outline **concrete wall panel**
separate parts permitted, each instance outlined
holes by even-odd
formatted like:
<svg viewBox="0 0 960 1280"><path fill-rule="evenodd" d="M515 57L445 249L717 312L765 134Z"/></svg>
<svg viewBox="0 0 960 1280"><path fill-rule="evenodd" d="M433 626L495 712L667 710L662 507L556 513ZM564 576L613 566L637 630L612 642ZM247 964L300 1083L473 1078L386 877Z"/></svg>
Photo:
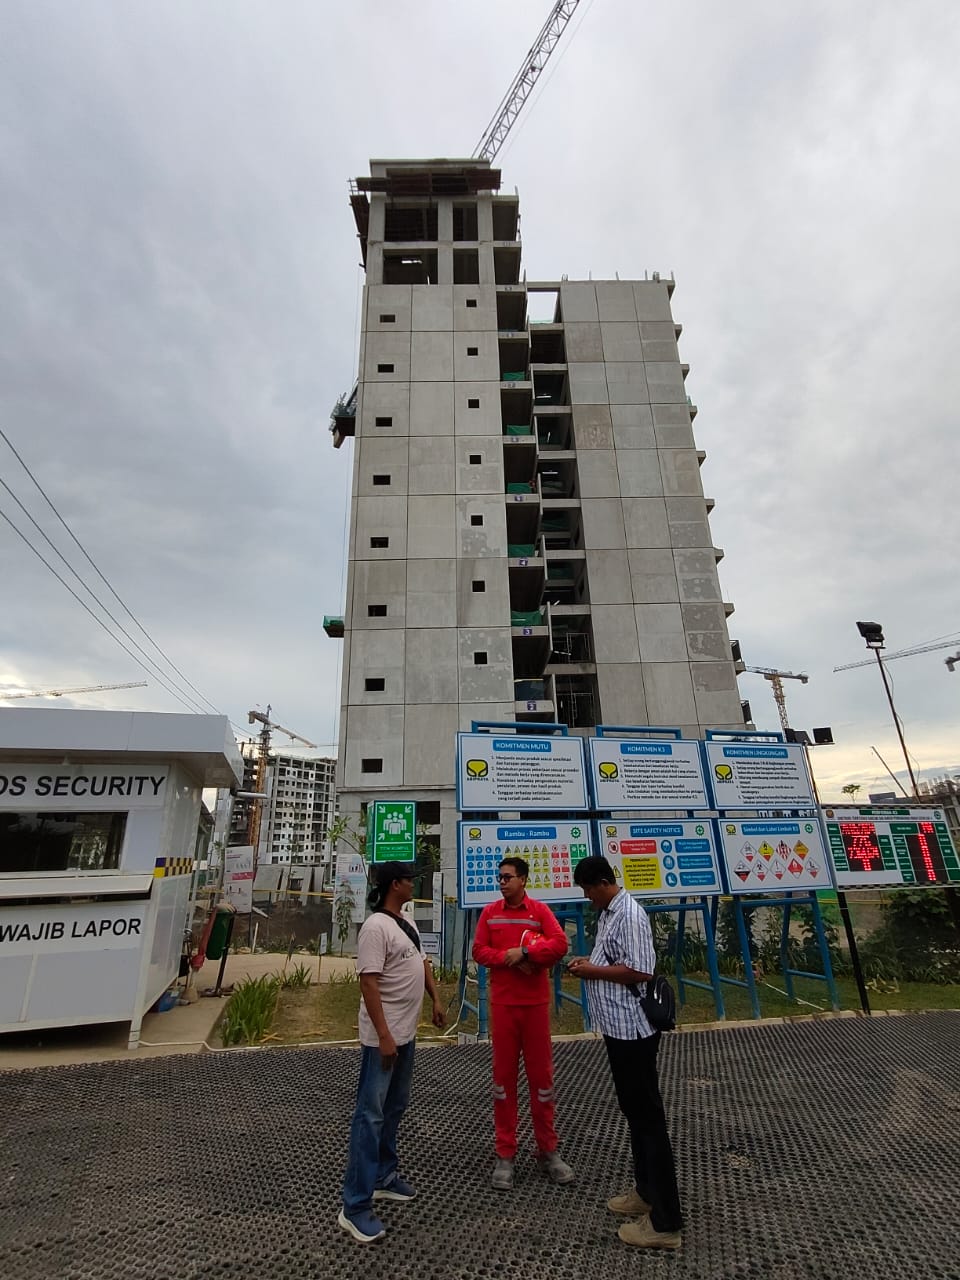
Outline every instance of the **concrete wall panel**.
<svg viewBox="0 0 960 1280"><path fill-rule="evenodd" d="M619 497L617 459L616 453L612 450L590 449L578 456L579 491L582 498Z"/></svg>
<svg viewBox="0 0 960 1280"><path fill-rule="evenodd" d="M448 331L453 329L453 285L412 285L412 321L411 326L414 331Z"/></svg>
<svg viewBox="0 0 960 1280"><path fill-rule="evenodd" d="M411 327L411 285L388 285L376 284L367 286L365 290L366 304L366 319L365 330L372 332L398 332L409 331ZM392 321L385 321L380 318L385 315L392 315L396 318Z"/></svg>
<svg viewBox="0 0 960 1280"><path fill-rule="evenodd" d="M599 318L602 321L625 322L636 322L637 316L632 282L606 281L595 283Z"/></svg>
<svg viewBox="0 0 960 1280"><path fill-rule="evenodd" d="M601 362L604 358L604 353L600 323L568 322L564 326L564 336L567 359L571 363L586 362Z"/></svg>
<svg viewBox="0 0 960 1280"><path fill-rule="evenodd" d="M378 438L374 436L357 440L357 446L360 457L358 494L362 496L369 497L400 496L406 493L408 486L408 442L406 438L388 437ZM374 484L374 476L389 477L389 485Z"/></svg>
<svg viewBox="0 0 960 1280"><path fill-rule="evenodd" d="M621 501L614 498L605 499L584 499L580 502L585 546L595 549L616 549L625 547L625 521Z"/></svg>
<svg viewBox="0 0 960 1280"><path fill-rule="evenodd" d="M472 495L456 497L456 520L458 555L466 558L505 557L507 545L505 508L502 495ZM475 517L480 517L483 523L475 526L471 520Z"/></svg>
<svg viewBox="0 0 960 1280"><path fill-rule="evenodd" d="M492 435L500 437L502 433L500 406L499 383L483 382L458 382L453 389L455 394L454 415L455 430L457 435ZM470 407L470 400L480 401L478 407Z"/></svg>
<svg viewBox="0 0 960 1280"><path fill-rule="evenodd" d="M617 451L617 463L621 493L626 497L657 497L663 495L660 461L655 450L637 448Z"/></svg>
<svg viewBox="0 0 960 1280"><path fill-rule="evenodd" d="M662 282L646 281L640 282L632 282L637 319L642 323L652 321L673 324L673 318L666 284Z"/></svg>
<svg viewBox="0 0 960 1280"><path fill-rule="evenodd" d="M450 436L413 436L409 442L409 471L408 488L410 493L419 495L434 494L450 494L454 485L454 438Z"/></svg>
<svg viewBox="0 0 960 1280"><path fill-rule="evenodd" d="M410 381L410 358L411 336L409 332L396 333L385 331L367 335L364 348L364 381L377 383ZM379 364L392 364L393 370L380 372L378 368Z"/></svg>
<svg viewBox="0 0 960 1280"><path fill-rule="evenodd" d="M697 710L689 665L686 661L674 663L668 662L643 664L643 679L649 720L651 724L670 726L685 725L692 726L698 723Z"/></svg>
<svg viewBox="0 0 960 1280"><path fill-rule="evenodd" d="M597 679L600 698L599 722L633 725L644 725L648 723L647 710L642 673L642 664L637 663L619 664L604 664L597 665Z"/></svg>
<svg viewBox="0 0 960 1280"><path fill-rule="evenodd" d="M435 559L425 559L408 561L406 581L406 623L407 627L440 628L456 626L456 562L455 558Z"/></svg>
<svg viewBox="0 0 960 1280"><path fill-rule="evenodd" d="M677 548L696 547L711 547L712 543L708 524L706 506L702 498L688 497L667 497L666 507L672 545Z"/></svg>
<svg viewBox="0 0 960 1280"><path fill-rule="evenodd" d="M714 552L710 549L681 549L673 552L680 593L680 599L685 602L698 602L721 601L721 596Z"/></svg>
<svg viewBox="0 0 960 1280"><path fill-rule="evenodd" d="M644 365L649 391L650 402L659 402L686 403L687 395L681 365L677 362L649 362Z"/></svg>
<svg viewBox="0 0 960 1280"><path fill-rule="evenodd" d="M412 435L419 436L452 434L454 425L454 388L452 383L417 382L410 387L409 404L409 429Z"/></svg>
<svg viewBox="0 0 960 1280"><path fill-rule="evenodd" d="M564 324L575 322L597 322L599 317L595 287L591 282L562 282L560 291L561 311Z"/></svg>
<svg viewBox="0 0 960 1280"><path fill-rule="evenodd" d="M510 628L462 628L458 633L459 675L459 698L465 702L502 702L513 698L512 640ZM475 659L481 653L486 654L486 664L478 664Z"/></svg>
<svg viewBox="0 0 960 1280"><path fill-rule="evenodd" d="M661 662L681 662L688 658L680 608L679 604L667 603L649 604L637 604L636 609L636 621L641 657L645 665Z"/></svg>
<svg viewBox="0 0 960 1280"><path fill-rule="evenodd" d="M637 449L652 449L656 447L651 406L647 404L612 404L610 408L614 445L618 450Z"/></svg>
<svg viewBox="0 0 960 1280"><path fill-rule="evenodd" d="M415 331L411 335L410 378L412 382L449 382L453 377L453 353L454 341L452 332Z"/></svg>
<svg viewBox="0 0 960 1280"><path fill-rule="evenodd" d="M611 449L614 444L613 431L611 425L611 408L605 404L575 406L572 411L575 448L579 451L591 449Z"/></svg>
<svg viewBox="0 0 960 1280"><path fill-rule="evenodd" d="M455 507L453 496L432 495L428 496L410 496L408 503L407 554L410 559L455 557L456 551Z"/></svg>
<svg viewBox="0 0 960 1280"><path fill-rule="evenodd" d="M461 494L503 494L505 489L503 466L503 446L498 438L490 436L456 436L455 441L456 475L456 491ZM470 461L477 457L482 460L478 463Z"/></svg>
<svg viewBox="0 0 960 1280"><path fill-rule="evenodd" d="M353 562L352 616L348 622L353 630L368 630L391 629L404 626L406 611L405 573L403 564L388 560L359 560ZM387 610L386 616L369 616L368 607L385 605Z"/></svg>
<svg viewBox="0 0 960 1280"><path fill-rule="evenodd" d="M702 496L703 492L701 483L699 459L694 449L672 449L660 451L660 466L663 482L663 491L668 496Z"/></svg>
<svg viewBox="0 0 960 1280"><path fill-rule="evenodd" d="M346 787L367 787L378 789L402 785L403 773L403 707L394 705L361 707L349 705L344 719L346 751L344 781ZM376 773L364 772L361 765L364 758L382 760L382 770Z"/></svg>
<svg viewBox="0 0 960 1280"><path fill-rule="evenodd" d="M678 585L672 551L668 548L630 550L628 554L632 594L632 598L637 604L674 603L679 601Z"/></svg>
<svg viewBox="0 0 960 1280"><path fill-rule="evenodd" d="M408 630L405 656L406 668L405 686L407 704L456 703L458 694L457 651L457 633L453 628L437 627Z"/></svg>
<svg viewBox="0 0 960 1280"><path fill-rule="evenodd" d="M645 370L646 366L640 362L620 362L606 364L606 381L611 405L620 404L633 404L642 403L649 400Z"/></svg>
<svg viewBox="0 0 960 1280"><path fill-rule="evenodd" d="M403 497L358 497L355 504L356 514L356 556L362 559L389 560L402 559L407 556L407 499ZM371 547L370 539L383 537L388 539L388 547Z"/></svg>
<svg viewBox="0 0 960 1280"><path fill-rule="evenodd" d="M498 338L496 332L456 334L454 349L454 376L457 381L477 382L482 381L492 381L499 382L500 378ZM477 356L468 355L469 350L477 350Z"/></svg>
<svg viewBox="0 0 960 1280"><path fill-rule="evenodd" d="M405 633L402 629L392 630L369 630L357 631L352 635L350 672L348 694L350 704L368 705L404 702L404 667ZM367 691L364 683L370 678L383 678L386 687L381 691Z"/></svg>
<svg viewBox="0 0 960 1280"><path fill-rule="evenodd" d="M634 548L669 547L671 543L664 498L648 497L627 497L622 499L623 517L627 547Z"/></svg>
<svg viewBox="0 0 960 1280"><path fill-rule="evenodd" d="M620 362L641 362L644 358L638 324L634 322L602 322L600 327L602 336L602 357L605 361Z"/></svg>
<svg viewBox="0 0 960 1280"><path fill-rule="evenodd" d="M623 663L638 662L640 657L635 610L633 606L624 605L592 605L591 610L593 621L596 663Z"/></svg>
<svg viewBox="0 0 960 1280"><path fill-rule="evenodd" d="M568 366L568 373L571 401L574 405L585 404L607 404L609 400L605 371L606 367L602 362L588 362L576 363L570 362Z"/></svg>
<svg viewBox="0 0 960 1280"><path fill-rule="evenodd" d="M382 383L375 382L361 384L359 402L359 420L357 426L358 435L362 437L384 438L407 435L410 429L410 388L408 383ZM376 426L377 417L393 419L389 426Z"/></svg>
<svg viewBox="0 0 960 1280"><path fill-rule="evenodd" d="M458 562L457 607L457 625L463 628L483 628L500 625L510 616L510 597L507 565L501 560L490 558L464 559ZM474 583L483 583L483 591L474 591Z"/></svg>
<svg viewBox="0 0 960 1280"><path fill-rule="evenodd" d="M496 289L488 286L472 285L453 285L453 326L456 331L477 332L485 330L496 333L498 329L496 305ZM476 307L467 307L468 300L476 300Z"/></svg>
<svg viewBox="0 0 960 1280"><path fill-rule="evenodd" d="M602 550L590 549L585 553L590 591L591 605L612 604L629 604L633 602L628 556L626 550Z"/></svg>
<svg viewBox="0 0 960 1280"><path fill-rule="evenodd" d="M458 724L458 705L454 702L427 706L413 705L406 707L405 718L403 780L406 787L455 786L455 747ZM438 750L438 744L449 743L449 750Z"/></svg>

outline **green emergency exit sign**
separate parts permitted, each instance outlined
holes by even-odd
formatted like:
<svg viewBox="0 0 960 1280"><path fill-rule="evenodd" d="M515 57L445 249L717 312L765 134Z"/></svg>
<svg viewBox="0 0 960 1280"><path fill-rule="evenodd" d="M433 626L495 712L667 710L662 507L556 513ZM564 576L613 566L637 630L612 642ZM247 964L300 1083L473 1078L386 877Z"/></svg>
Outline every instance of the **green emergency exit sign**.
<svg viewBox="0 0 960 1280"><path fill-rule="evenodd" d="M374 863L395 861L416 862L416 802L376 801L368 805L367 849L368 859Z"/></svg>

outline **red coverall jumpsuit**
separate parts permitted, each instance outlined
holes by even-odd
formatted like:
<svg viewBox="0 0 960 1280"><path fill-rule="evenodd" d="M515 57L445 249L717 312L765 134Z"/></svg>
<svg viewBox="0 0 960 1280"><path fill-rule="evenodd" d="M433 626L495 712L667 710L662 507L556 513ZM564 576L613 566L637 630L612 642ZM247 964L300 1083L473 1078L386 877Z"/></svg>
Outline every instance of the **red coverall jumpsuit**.
<svg viewBox="0 0 960 1280"><path fill-rule="evenodd" d="M517 1154L517 1102L519 1062L522 1053L528 1082L533 1130L538 1149L545 1154L557 1149L558 1139L555 1131L552 1050L550 1035L550 988L547 972L568 950L567 937L549 907L525 895L519 906L511 907L500 899L484 907L477 926L472 953L476 962L490 969L490 999L496 1156L509 1160ZM526 945L534 972L530 974L504 964L506 950Z"/></svg>

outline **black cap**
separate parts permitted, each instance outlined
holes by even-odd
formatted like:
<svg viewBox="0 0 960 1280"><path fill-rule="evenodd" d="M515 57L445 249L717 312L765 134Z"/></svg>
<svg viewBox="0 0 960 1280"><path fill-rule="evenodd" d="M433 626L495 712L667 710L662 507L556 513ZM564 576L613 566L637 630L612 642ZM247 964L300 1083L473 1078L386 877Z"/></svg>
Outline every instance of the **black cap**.
<svg viewBox="0 0 960 1280"><path fill-rule="evenodd" d="M414 864L401 862L374 863L370 871L371 888L367 900L371 907L375 908L381 905L392 884L399 879L414 879L416 874Z"/></svg>

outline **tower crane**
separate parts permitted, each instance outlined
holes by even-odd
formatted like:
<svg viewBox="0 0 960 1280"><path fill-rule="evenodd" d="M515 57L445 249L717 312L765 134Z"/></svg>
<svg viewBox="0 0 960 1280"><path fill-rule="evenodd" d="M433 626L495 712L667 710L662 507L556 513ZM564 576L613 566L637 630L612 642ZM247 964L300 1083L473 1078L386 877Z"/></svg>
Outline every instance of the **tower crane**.
<svg viewBox="0 0 960 1280"><path fill-rule="evenodd" d="M957 643L956 637L950 640L916 646L900 651L884 655L884 662L934 651L955 647ZM874 659L870 658L846 664L833 668L833 674L867 665L873 665ZM951 659L945 659L948 669L952 670Z"/></svg>
<svg viewBox="0 0 960 1280"><path fill-rule="evenodd" d="M746 666L742 668L747 672L760 674L770 682L778 710L781 725L785 734L790 727L787 714L785 695L782 683L784 679L796 679L805 684L810 678L804 673L794 673L770 668L751 666Z"/></svg>
<svg viewBox="0 0 960 1280"><path fill-rule="evenodd" d="M473 153L474 158L492 162L500 149L517 117L543 71L547 62L579 4L579 0L559 0L554 5L544 25L524 59L520 69L506 93Z"/></svg>
<svg viewBox="0 0 960 1280"><path fill-rule="evenodd" d="M90 692L146 687L148 682L144 681L132 682L53 689L36 690L25 692L21 691L11 692L0 691L0 701L39 697L58 697Z"/></svg>
<svg viewBox="0 0 960 1280"><path fill-rule="evenodd" d="M262 796L266 782L271 736L272 732L277 731L309 748L314 748L318 745L290 730L270 720L271 708L268 704L265 714L254 709L248 712L248 723L253 724L259 722L262 726L259 736L254 791L258 797ZM256 798L251 802L248 819L248 843L253 846L255 862L260 831L262 810L262 798Z"/></svg>

